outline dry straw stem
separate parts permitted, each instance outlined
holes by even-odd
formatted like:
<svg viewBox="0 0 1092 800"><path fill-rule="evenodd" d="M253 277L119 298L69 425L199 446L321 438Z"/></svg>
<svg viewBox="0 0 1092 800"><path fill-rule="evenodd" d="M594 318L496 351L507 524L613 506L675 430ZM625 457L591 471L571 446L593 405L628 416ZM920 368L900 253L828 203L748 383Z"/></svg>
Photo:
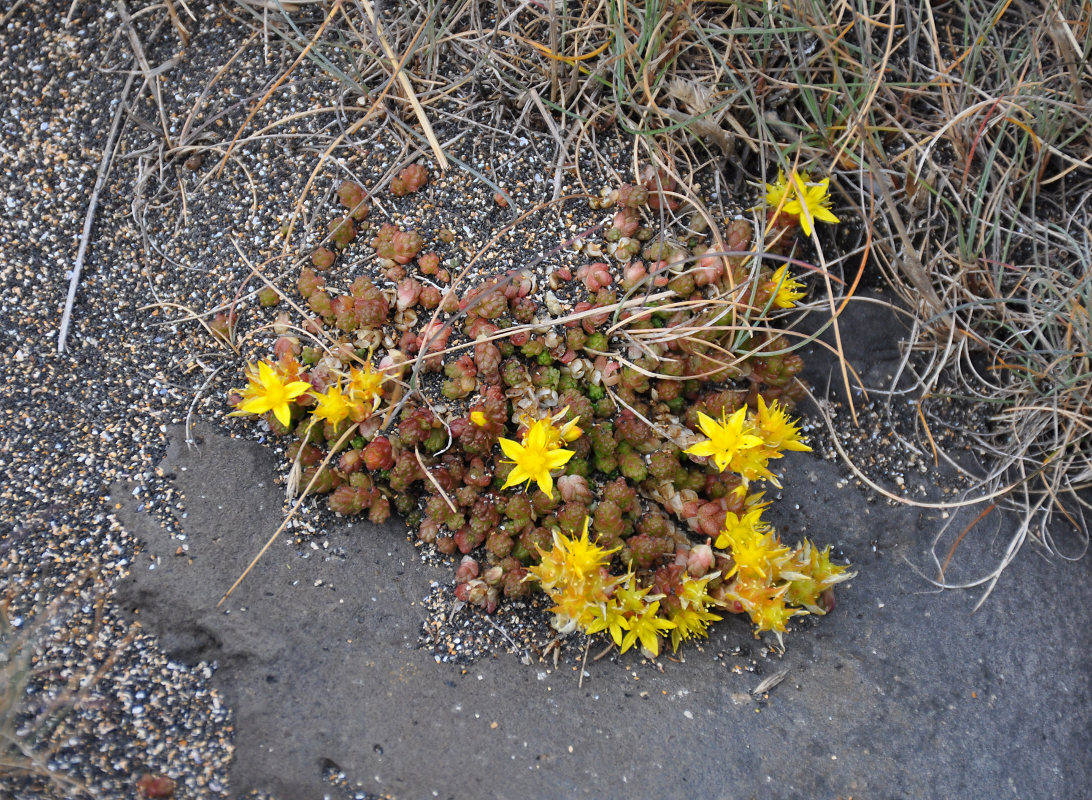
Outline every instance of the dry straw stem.
<svg viewBox="0 0 1092 800"><path fill-rule="evenodd" d="M64 352L83 265L89 245L99 198L113 164L117 142L125 115L129 110L129 95L137 73L130 72L122 89L108 135L85 217L77 254L71 270L68 290L60 321L57 344L57 353ZM178 59L173 58L155 68L151 67L144 54L142 45L133 25L124 0L116 0L116 6L124 29L129 39L132 52L132 61L138 66L146 87L151 90L160 118L165 139L167 131L166 118L159 89L158 77L176 64ZM152 37L156 36L164 24L162 20L153 28ZM175 13L173 6L167 5L173 20ZM68 16L74 12L75 6L74 2Z"/></svg>
<svg viewBox="0 0 1092 800"><path fill-rule="evenodd" d="M355 429L351 426L328 451L325 457L306 486L295 501L282 522L228 590L224 594L217 603L215 607L219 608L245 579L285 529L296 514L316 482L333 457L348 440Z"/></svg>
<svg viewBox="0 0 1092 800"><path fill-rule="evenodd" d="M796 141L778 163L786 169L795 158L806 166L833 161L838 188L872 226L866 228L869 252L910 307L922 312L909 344L932 353L924 371L902 370L917 379L925 439L945 421L936 404L954 393L937 389L945 375L956 375L958 396L996 408L989 431L959 431L982 455L986 470L973 476L976 487L961 504L985 501L1018 508L1036 537L1053 548L1050 524L1075 527L1081 553L1088 542L1081 493L1092 481L1086 352L1092 145L1089 105L1092 7L1047 5L1046 10L1015 2L968 2L945 4L796 3L762 11L742 3L734 12L753 23L727 33L705 34L711 44L717 35L753 44L744 50L709 48L715 58L723 53L724 78L740 90L730 109L753 105L757 145L765 152L777 152L777 143ZM1019 549L1016 540L1004 563Z"/></svg>
<svg viewBox="0 0 1092 800"><path fill-rule="evenodd" d="M77 290L90 240L99 197L112 163L117 139L121 126L121 121L127 108L128 98L136 73L130 73L122 90L97 173L95 185L88 205L76 258L72 267L68 290L59 328L57 346L57 353L64 352Z"/></svg>
<svg viewBox="0 0 1092 800"><path fill-rule="evenodd" d="M935 502L922 501L891 492L871 478L853 459L847 452L823 402L808 391L809 396L820 412L833 444L839 455L857 479L874 491L891 501L913 507L946 511L987 504L987 511L992 510L998 501L1020 487L1018 483L990 488L980 493L964 493L962 500ZM954 517L941 528L933 539L933 556L938 575L935 579L923 574L914 564L910 564L923 578L939 588L958 589L985 588L975 607L975 611L983 604L992 592L1004 571L1013 561L1028 537L1031 527L1031 515L1025 514L1019 521L1017 529L1011 536L1003 556L997 565L986 574L974 580L963 582L949 582L944 579L944 574L953 553L966 534L968 529L985 517L987 512L983 512L975 520L958 538L942 564L935 552ZM1035 504L1035 511L1040 511L1043 503L1041 497Z"/></svg>
<svg viewBox="0 0 1092 800"><path fill-rule="evenodd" d="M306 57L322 35L328 25L337 15L340 10L343 0L336 0L319 28L297 57L291 66L278 78L257 103L251 108L246 119L237 131L215 171L216 177L220 175L239 138L258 112L268 101L277 90Z"/></svg>
<svg viewBox="0 0 1092 800"><path fill-rule="evenodd" d="M402 65L409 51L401 58L397 58L384 33L381 25L375 14L372 3L368 0L359 0L365 10L372 25L376 36L388 58L393 63L398 63L397 78L406 98L413 109L436 158L442 172L449 168L447 158L434 133L428 118Z"/></svg>
<svg viewBox="0 0 1092 800"><path fill-rule="evenodd" d="M415 44L426 28L424 22L418 29L408 47L391 69L390 76L383 89L360 118L347 129L332 140L320 157L296 201L284 235L285 249L286 254L291 247L292 233L298 220L302 214L305 202L317 178L331 155L351 137L359 131L371 120L372 116L381 105L396 78L408 80L403 71L405 62L413 54ZM435 144L436 150L442 157L444 152L440 148L422 111L426 134L430 144ZM317 34L308 41L309 47L319 40ZM440 163L447 167L446 155ZM369 17L375 15L369 4ZM411 96L416 100L410 86ZM394 61L393 52L389 58ZM419 102L415 108L420 108ZM377 36L381 36L377 29Z"/></svg>

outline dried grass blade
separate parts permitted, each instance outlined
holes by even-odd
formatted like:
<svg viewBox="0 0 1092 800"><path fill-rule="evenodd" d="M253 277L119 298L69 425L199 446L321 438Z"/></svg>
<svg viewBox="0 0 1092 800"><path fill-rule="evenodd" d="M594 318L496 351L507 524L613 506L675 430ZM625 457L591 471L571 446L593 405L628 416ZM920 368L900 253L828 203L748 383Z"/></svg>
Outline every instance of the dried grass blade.
<svg viewBox="0 0 1092 800"><path fill-rule="evenodd" d="M117 138L120 130L121 120L128 107L128 98L136 73L132 72L127 79L122 91L118 106L113 119L99 167L95 185L88 205L76 258L71 273L68 291L59 329L57 348L59 354L64 352L77 289L80 279L100 195L111 166Z"/></svg>
<svg viewBox="0 0 1092 800"><path fill-rule="evenodd" d="M383 32L382 28L370 0L361 0L361 4L367 13L376 35L388 59L394 64L399 64L396 68L398 81L420 124L441 170L445 171L450 168L449 162L434 132L427 116L405 71L403 64L405 57L398 58Z"/></svg>

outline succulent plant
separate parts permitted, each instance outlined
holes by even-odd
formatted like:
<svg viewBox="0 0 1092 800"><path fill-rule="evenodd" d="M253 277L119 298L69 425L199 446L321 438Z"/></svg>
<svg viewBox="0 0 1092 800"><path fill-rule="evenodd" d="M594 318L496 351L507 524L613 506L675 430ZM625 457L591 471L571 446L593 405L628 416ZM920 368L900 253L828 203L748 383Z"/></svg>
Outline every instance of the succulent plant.
<svg viewBox="0 0 1092 800"><path fill-rule="evenodd" d="M597 262L581 266L577 271L576 277L583 282L588 291L593 293L611 284L613 280L607 263Z"/></svg>
<svg viewBox="0 0 1092 800"><path fill-rule="evenodd" d="M367 205L364 189L358 184L351 181L344 181L339 186L337 192L340 203L347 209L350 217L359 223L368 217L371 208Z"/></svg>
<svg viewBox="0 0 1092 800"><path fill-rule="evenodd" d="M403 169L390 183L391 193L397 197L402 197L418 191L427 183L428 177L427 169L423 166L418 164L411 164Z"/></svg>
<svg viewBox="0 0 1092 800"><path fill-rule="evenodd" d="M418 265L422 274L427 275L434 275L438 274L440 262L438 254L432 252L418 255Z"/></svg>
<svg viewBox="0 0 1092 800"><path fill-rule="evenodd" d="M336 218L329 223L329 238L335 245L338 250L343 250L349 246L356 238L356 230L352 218L348 216L342 216Z"/></svg>
<svg viewBox="0 0 1092 800"><path fill-rule="evenodd" d="M415 231L403 231L388 223L384 223L374 238L371 243L379 257L388 259L402 265L407 264L414 259L423 247L423 238Z"/></svg>
<svg viewBox="0 0 1092 800"><path fill-rule="evenodd" d="M768 478L767 464L787 445L800 450L796 430L784 415L803 390L797 378L803 362L774 331L754 333L741 353L736 332L723 322L724 303L700 302L727 297L749 316L787 301L784 275L740 257L711 254L698 223L684 246L642 227L640 208L675 209L674 183L666 173L647 168L638 183L610 192L598 205L616 208L604 236L609 246L584 249L593 258L607 251L620 265L592 260L575 274L590 294L572 308L574 319L554 329L539 309L536 280L528 269L443 291L432 283L460 264L428 251L420 234L384 222L371 238L387 289L360 274L343 294L323 277L356 236L355 224L367 215L364 189L349 181L338 186L338 199L349 213L330 222L331 247L314 250L296 285L315 317L299 326L327 340L302 344L283 314L277 317L273 364L263 362L281 386L301 385L308 390L275 407L254 400L270 390L251 366L247 386L229 395L235 412L259 408L274 435L290 437L286 452L310 493L327 495L330 509L379 521L397 511L416 527L418 537L445 555L464 554L456 569L456 597L491 612L503 599L541 590L551 595L558 630L598 631L589 613L627 598L619 629L623 651L639 640L647 652L669 630L673 646L705 631L714 603L750 616L757 629L780 632L800 609L820 614L832 604L831 587L849 574L808 542L787 548L759 518L762 507L749 484ZM678 428L708 433L732 419L753 450L745 459L718 453L714 437L683 449ZM619 310L618 298L647 286L691 302ZM617 323L635 332L677 328L687 334L652 337L640 348L625 349L605 332ZM403 196L420 189L428 178L425 168L411 164L391 182L392 193ZM754 230L741 219L728 224L722 236L731 250L750 251ZM419 386L437 387L425 373L441 371L442 402L425 403ZM554 471L531 463L559 448L566 452ZM575 276L564 265L549 275L555 290ZM584 583L563 579L583 558L586 566ZM331 397L352 407L346 416L329 417ZM213 329L230 340L232 319L214 318ZM377 348L380 372L359 369ZM557 298L547 298L546 311L558 315ZM275 292L262 291L259 303L280 299ZM631 261L646 241L645 261ZM405 374L415 356L414 384ZM416 257L420 276L405 268Z"/></svg>
<svg viewBox="0 0 1092 800"><path fill-rule="evenodd" d="M649 189L642 185L623 184L617 191L617 201L622 207L636 209L648 202L649 194Z"/></svg>

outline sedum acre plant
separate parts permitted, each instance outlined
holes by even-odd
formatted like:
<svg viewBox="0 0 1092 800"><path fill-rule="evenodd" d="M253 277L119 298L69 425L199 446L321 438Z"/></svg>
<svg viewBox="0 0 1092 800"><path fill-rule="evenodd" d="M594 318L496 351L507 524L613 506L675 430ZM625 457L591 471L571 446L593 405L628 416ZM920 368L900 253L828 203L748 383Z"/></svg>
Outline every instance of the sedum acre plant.
<svg viewBox="0 0 1092 800"><path fill-rule="evenodd" d="M829 177L818 181L812 181L807 172L798 172L794 169L787 179L781 170L775 184L766 184L766 203L774 212L798 223L805 236L810 236L816 220L831 223L840 222L830 210Z"/></svg>
<svg viewBox="0 0 1092 800"><path fill-rule="evenodd" d="M231 393L232 416L259 416L287 445L291 487L326 496L331 510L380 522L397 510L425 543L448 555L462 554L455 573L457 599L492 612L504 599L546 594L557 631L605 635L624 652L637 647L651 657L701 636L726 613L746 614L757 632L771 631L780 639L793 617L832 609L833 587L854 574L808 541L789 548L763 516L770 504L755 484L780 485L770 466L789 452L810 451L790 413L801 388L796 377L803 363L776 333L777 314L803 298L806 287L782 266L766 266L748 223L734 220L716 238L731 250L716 253L698 237L679 244L647 227L675 205L655 171L590 202L594 210L611 208L602 243L584 247L596 260L574 271L558 266L544 280L523 269L485 278L460 291L443 253L453 237L444 234L427 253L423 236L385 223L367 235L367 192L355 184L341 186L337 194L349 214L338 218L296 283L311 315L294 329L283 314L274 326L282 331L268 356L245 368L247 386ZM824 200L827 185L795 174L771 188L779 209L768 251L785 247L786 235L832 217ZM373 277L356 276L344 290L333 287L338 254L369 240L374 250ZM403 198L427 184L427 174L415 169L402 176ZM307 343L291 331L311 332Z"/></svg>

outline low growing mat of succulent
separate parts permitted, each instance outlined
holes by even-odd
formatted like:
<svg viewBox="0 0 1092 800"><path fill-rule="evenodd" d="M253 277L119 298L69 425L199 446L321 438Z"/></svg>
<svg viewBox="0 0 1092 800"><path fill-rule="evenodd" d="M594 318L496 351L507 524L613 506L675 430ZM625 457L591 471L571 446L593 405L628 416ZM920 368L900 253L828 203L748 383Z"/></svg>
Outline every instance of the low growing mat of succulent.
<svg viewBox="0 0 1092 800"><path fill-rule="evenodd" d="M442 229L435 242L390 223L370 224L371 199L364 187L347 180L336 188L342 211L330 219L327 236L300 271L291 298L270 284L258 295L262 306L287 306L272 326L274 340L256 343L241 386L227 398L234 416L260 417L275 436L287 440L290 494L325 495L331 511L380 522L399 512L424 543L453 560L456 600L491 613L504 601L545 592L557 632L601 633L623 652L638 646L650 658L700 636L726 613L747 614L757 634L769 630L780 640L794 616L825 613L834 606L833 587L855 574L831 560L830 550L805 540L790 546L765 518L767 486L781 488L773 467L788 452L809 450L791 413L803 389L796 377L804 364L778 326L780 317L806 294L788 256L800 231L810 234L816 221L837 222L828 209L827 183L795 172L768 186L765 230L741 218L719 223L695 205L685 241L660 227L661 211L686 212L685 197L668 174L646 167L637 183L610 187L587 202L606 217L523 268L483 274L477 253L465 264L451 245L455 232ZM426 167L412 163L391 180L390 191L399 198L418 192L429 181ZM588 260L576 269L547 263L560 249L579 249ZM223 314L211 326L226 335L233 321Z"/></svg>

